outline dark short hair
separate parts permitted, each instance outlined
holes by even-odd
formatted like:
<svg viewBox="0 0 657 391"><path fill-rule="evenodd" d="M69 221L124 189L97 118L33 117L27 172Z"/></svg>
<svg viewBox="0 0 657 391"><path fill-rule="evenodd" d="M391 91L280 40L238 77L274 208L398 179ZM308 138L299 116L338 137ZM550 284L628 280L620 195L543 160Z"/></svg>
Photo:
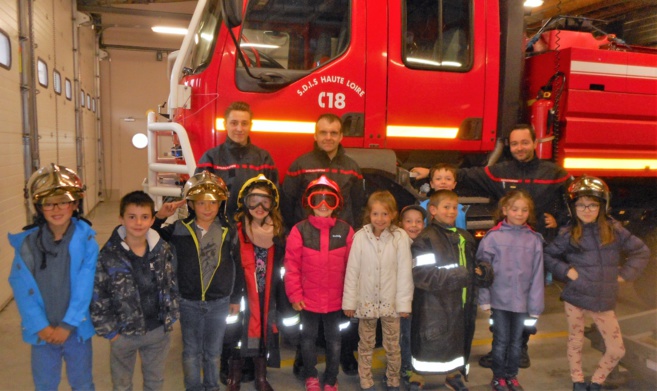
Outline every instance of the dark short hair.
<svg viewBox="0 0 657 391"><path fill-rule="evenodd" d="M151 214L155 216L155 208L153 199L146 193L142 191L134 191L123 196L120 202L120 216L123 217L126 209L130 205L134 205L142 207L147 207L151 210Z"/></svg>
<svg viewBox="0 0 657 391"><path fill-rule="evenodd" d="M324 113L318 117L315 127L315 134L318 130L318 125L319 121L324 120L325 120L329 123L333 123L337 121L339 123L340 127L340 133L343 133L342 128L343 124L341 118L338 116L332 113Z"/></svg>
<svg viewBox="0 0 657 391"><path fill-rule="evenodd" d="M224 114L224 120L228 121L227 120L229 116L232 111L243 111L248 112L251 120L252 120L253 116L250 106L248 103L240 101L236 101L232 103L231 103L225 111Z"/></svg>
<svg viewBox="0 0 657 391"><path fill-rule="evenodd" d="M429 177L429 181L433 180L433 175L438 171L443 170L447 171L453 174L454 178L455 181L457 177L457 168L455 165L448 163L438 163L431 167Z"/></svg>
<svg viewBox="0 0 657 391"><path fill-rule="evenodd" d="M513 131L520 130L529 130L532 141L536 141L536 134L534 128L531 124L515 124L509 133L509 137Z"/></svg>

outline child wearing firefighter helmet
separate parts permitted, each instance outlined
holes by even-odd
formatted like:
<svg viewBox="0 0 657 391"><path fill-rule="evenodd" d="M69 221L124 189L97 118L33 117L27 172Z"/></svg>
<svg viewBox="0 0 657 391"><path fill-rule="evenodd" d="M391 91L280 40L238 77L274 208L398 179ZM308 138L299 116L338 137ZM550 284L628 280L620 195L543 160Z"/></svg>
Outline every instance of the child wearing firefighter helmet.
<svg viewBox="0 0 657 391"><path fill-rule="evenodd" d="M601 390L603 382L625 354L625 349L614 309L617 302L618 284L636 279L648 263L650 252L645 244L608 215L611 195L606 183L598 178L584 175L571 183L568 189L569 207L573 217L571 223L562 229L554 241L545 248L545 265L554 277L567 282L560 296L564 303L569 334L567 352L574 391L594 391ZM593 319L605 342L605 352L598 363L590 384L586 385L581 362L585 326L584 321L585 314Z"/></svg>
<svg viewBox="0 0 657 391"><path fill-rule="evenodd" d="M66 362L67 379L72 389L83 390L95 390L92 375L92 348L91 337L95 334L89 311L89 303L91 302L98 250L95 233L87 221L79 217L85 186L74 171L54 163L38 170L29 178L25 191L31 211L35 213L34 224L25 228L24 232L8 236L10 243L16 251L9 278L22 322L22 333L24 341L32 345L31 362L33 379L36 390L57 389L61 379L62 359Z"/></svg>
<svg viewBox="0 0 657 391"><path fill-rule="evenodd" d="M337 378L340 358L341 342L339 327L341 319L342 297L346 267L354 233L349 224L336 218L337 213L342 206L343 200L339 187L335 182L323 176L310 182L303 195L302 204L309 213L308 218L295 225L288 236L285 258L285 286L287 295L295 310L300 311L303 327L301 333L301 350L304 366L305 389L309 391L320 391L320 383L316 367L317 357L315 345L319 324L323 324L326 342L326 368L323 379L324 391L338 390Z"/></svg>
<svg viewBox="0 0 657 391"><path fill-rule="evenodd" d="M255 389L259 391L269 391L273 390L266 378L266 366L280 367L280 358L277 317L280 312L286 308L288 313L292 312L291 306L285 295L281 272L285 250L284 226L279 207L280 201L279 192L275 184L261 174L245 182L238 195L236 217L236 233L233 243L233 252L239 265L243 269L245 305L242 323L241 344L239 349L233 350L233 356L230 360L228 382L228 391L239 391L242 372L243 357L253 357L255 369Z"/></svg>
<svg viewBox="0 0 657 391"><path fill-rule="evenodd" d="M176 249L177 261L176 273L181 297L180 302L181 328L183 343L183 365L184 383L186 390L219 389L219 363L229 314L236 315L239 311L239 302L244 279L241 275L241 269L235 261L231 247L234 231L220 213L228 198L228 192L222 179L206 170L193 176L183 186L183 200L175 202L165 203L157 213L154 228ZM189 210L188 217L162 228L164 221L186 203Z"/></svg>

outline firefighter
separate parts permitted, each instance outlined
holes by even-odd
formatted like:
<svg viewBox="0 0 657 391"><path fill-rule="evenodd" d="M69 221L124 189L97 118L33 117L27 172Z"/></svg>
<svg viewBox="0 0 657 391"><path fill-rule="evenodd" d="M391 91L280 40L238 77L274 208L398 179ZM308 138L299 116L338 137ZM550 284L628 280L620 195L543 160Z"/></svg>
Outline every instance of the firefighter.
<svg viewBox="0 0 657 391"><path fill-rule="evenodd" d="M538 159L535 154L535 150L538 144L533 127L527 124L517 124L510 132L508 142L513 160L496 163L491 166L459 169L457 179L459 186L484 192L496 202L509 191L515 189L524 189L530 194L535 203L536 218L537 224L536 229L549 242L556 235L558 226L565 224L569 218L567 206L565 202L566 187L571 177L564 169L549 161ZM530 366L527 343L530 335L536 333L535 320L527 319L523 336L523 347L520 368L526 368ZM481 366L489 368L493 365L490 353L481 358L479 362ZM420 178L425 175L426 169L414 168L410 171L418 172Z"/></svg>
<svg viewBox="0 0 657 391"><path fill-rule="evenodd" d="M244 102L233 102L225 111L223 124L226 131L226 138L225 142L205 152L198 162L195 174L207 170L223 179L229 193L229 197L226 207L226 214L230 222L237 208L237 201L239 190L247 180L259 174L263 174L275 184L279 184L279 176L278 171L269 152L252 144L249 137L252 125L253 114L248 104Z"/></svg>
<svg viewBox="0 0 657 391"><path fill-rule="evenodd" d="M360 168L354 160L347 156L341 142L343 135L342 123L341 118L333 114L327 113L319 116L316 123L314 137L315 141L313 150L297 158L291 165L286 175L282 188L282 202L281 207L286 225L289 229L306 217L303 209L301 199L305 190L312 181L323 175L337 183L344 199L343 207L337 216L356 229L361 226L362 210L366 201L363 178ZM346 316L340 326L342 338L341 363L343 371L349 375L357 375L357 364L353 352L357 349L358 339L357 320L350 321ZM301 355L297 351L294 367L294 373L298 376L301 372Z"/></svg>

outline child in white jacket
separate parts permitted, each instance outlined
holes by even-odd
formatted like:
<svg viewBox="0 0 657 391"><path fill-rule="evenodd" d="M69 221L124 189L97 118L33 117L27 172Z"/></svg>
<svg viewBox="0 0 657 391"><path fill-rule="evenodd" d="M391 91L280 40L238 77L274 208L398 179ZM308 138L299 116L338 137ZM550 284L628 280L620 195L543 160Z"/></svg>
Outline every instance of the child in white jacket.
<svg viewBox="0 0 657 391"><path fill-rule="evenodd" d="M393 195L387 191L376 191L370 197L366 206L365 226L355 234L347 265L342 306L344 313L349 317L359 317L359 330L358 361L360 384L363 390L375 390L371 371L372 355L375 343L377 321L381 319L383 335L383 346L386 352L387 362L387 390L399 390L401 358L399 341L400 329L399 317L408 317L411 311L413 294L412 263L410 248L411 241L406 232L393 224L397 214L397 206Z"/></svg>

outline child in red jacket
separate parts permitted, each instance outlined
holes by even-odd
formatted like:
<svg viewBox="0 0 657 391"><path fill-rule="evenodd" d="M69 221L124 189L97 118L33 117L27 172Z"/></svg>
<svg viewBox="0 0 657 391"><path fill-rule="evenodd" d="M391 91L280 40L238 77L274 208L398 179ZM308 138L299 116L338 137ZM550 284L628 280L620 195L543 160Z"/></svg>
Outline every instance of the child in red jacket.
<svg viewBox="0 0 657 391"><path fill-rule="evenodd" d="M326 342L326 367L323 382L325 391L337 390L337 381L341 344L339 332L345 271L354 233L349 224L335 217L343 201L338 184L322 175L321 177L309 183L302 200L304 208L312 210L309 217L295 225L292 229L287 240L285 260L285 286L287 295L295 310L301 311L301 322L303 326L301 333L301 353L304 364L305 389L311 391L320 391L320 386L316 367L317 357L315 346L320 321L323 325Z"/></svg>

